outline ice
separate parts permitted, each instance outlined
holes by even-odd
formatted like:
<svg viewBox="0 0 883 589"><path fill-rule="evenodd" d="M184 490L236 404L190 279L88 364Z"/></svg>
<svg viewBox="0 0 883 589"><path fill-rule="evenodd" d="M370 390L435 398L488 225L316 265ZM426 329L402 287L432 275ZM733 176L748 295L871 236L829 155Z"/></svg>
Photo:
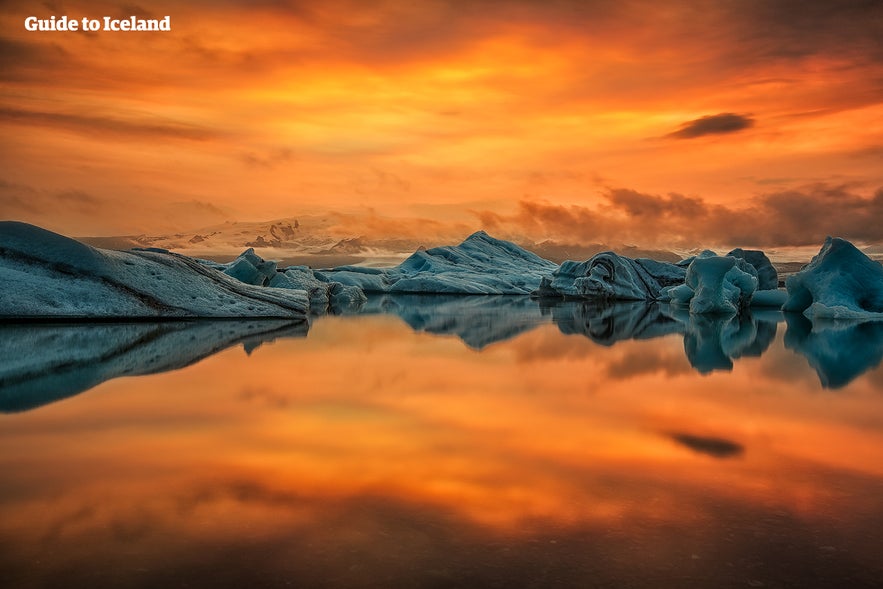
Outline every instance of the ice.
<svg viewBox="0 0 883 589"><path fill-rule="evenodd" d="M220 264L201 260L201 263L214 267L247 284L276 288L306 291L309 300L310 312L314 314L350 310L363 304L366 300L364 293L359 287L340 284L336 282L320 280L308 266L291 266L283 270L277 269L277 263L273 261L266 261L255 253L252 247L228 264Z"/></svg>
<svg viewBox="0 0 883 589"><path fill-rule="evenodd" d="M556 297L597 300L652 301L657 299L664 288L679 284L684 282L685 270L678 265L646 259L633 259L618 255L612 252L602 252L583 262L566 261L549 276L543 278L541 284L532 294L538 297Z"/></svg>
<svg viewBox="0 0 883 589"><path fill-rule="evenodd" d="M757 291L774 290L778 288L778 273L764 252L759 250L745 250L741 248L736 248L725 255L743 259L754 267L757 273L758 281Z"/></svg>
<svg viewBox="0 0 883 589"><path fill-rule="evenodd" d="M190 258L163 250L118 252L93 248L71 239L25 223L7 221L0 225L0 317L41 317L91 319L98 318L268 317L305 319L308 308L306 292L248 285Z"/></svg>
<svg viewBox="0 0 883 589"><path fill-rule="evenodd" d="M554 271L557 265L534 254L510 242L493 238L482 230L471 235L459 245L439 247L417 251L396 267L384 269L347 266L315 272L316 277L324 281L334 281L361 288L365 292L455 294L528 294L539 286L542 276Z"/></svg>
<svg viewBox="0 0 883 589"><path fill-rule="evenodd" d="M659 299L669 301L676 306L688 307L691 313L702 314L706 313L739 314L750 306L780 308L787 298L784 292L777 289L778 281L777 273L764 253L757 250L736 249L724 257L707 250L689 260L684 283L664 290ZM767 288L759 289L761 283Z"/></svg>
<svg viewBox="0 0 883 589"><path fill-rule="evenodd" d="M809 318L883 319L883 265L869 258L852 244L844 239L828 237L818 254L802 270L786 279L788 298L782 310L802 313Z"/></svg>

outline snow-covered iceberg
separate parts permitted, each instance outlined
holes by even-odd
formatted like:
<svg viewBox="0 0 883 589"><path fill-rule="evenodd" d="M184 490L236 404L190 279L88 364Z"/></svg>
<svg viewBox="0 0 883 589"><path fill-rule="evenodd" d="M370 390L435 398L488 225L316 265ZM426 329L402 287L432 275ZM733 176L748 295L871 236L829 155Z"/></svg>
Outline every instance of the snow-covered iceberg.
<svg viewBox="0 0 883 589"><path fill-rule="evenodd" d="M660 296L660 300L666 300L677 306L688 307L691 313L701 314L706 313L739 314L750 306L762 306L780 308L786 299L785 293L777 290L778 281L777 272L764 253L757 250L736 249L725 256L719 256L708 250L689 260L684 283L664 290Z"/></svg>
<svg viewBox="0 0 883 589"><path fill-rule="evenodd" d="M359 287L346 285L336 282L319 280L312 269L306 266L292 266L280 270L275 261L266 261L255 253L254 248L249 248L229 264L221 264L204 260L200 262L250 285L306 291L309 299L311 313L318 314L344 312L355 310L367 301L365 294Z"/></svg>
<svg viewBox="0 0 883 589"><path fill-rule="evenodd" d="M101 319L120 318L264 317L305 319L308 309L307 294L302 291L252 286L205 266L194 259L162 250L143 250L122 252L97 249L60 235L25 223L8 221L0 223L0 317Z"/></svg>
<svg viewBox="0 0 883 589"><path fill-rule="evenodd" d="M804 268L786 280L788 297L782 310L803 313L807 318L883 319L883 266L878 262L872 260L847 240L828 237L820 251Z"/></svg>
<svg viewBox="0 0 883 589"><path fill-rule="evenodd" d="M183 368L234 345L242 344L248 354L262 344L283 337L305 337L309 327L308 322L277 320L174 321L126 323L122 324L100 323L54 325L32 324L0 325L0 356L4 359L0 366L0 412L7 413L28 410L81 393L103 382L117 377L152 374Z"/></svg>
<svg viewBox="0 0 883 589"><path fill-rule="evenodd" d="M685 270L679 265L639 258L634 259L618 255L612 252L602 252L583 262L566 261L549 276L545 276L538 287L532 294L538 297L559 297L575 299L638 301L652 301L657 299L664 288L683 283L685 278Z"/></svg>
<svg viewBox="0 0 883 589"><path fill-rule="evenodd" d="M482 230L471 235L459 245L439 247L417 251L396 267L386 269L354 266L346 266L313 272L322 282L334 282L357 287L367 293L498 294L512 295L528 294L539 286L541 278L555 269L557 265L510 242L493 238Z"/></svg>

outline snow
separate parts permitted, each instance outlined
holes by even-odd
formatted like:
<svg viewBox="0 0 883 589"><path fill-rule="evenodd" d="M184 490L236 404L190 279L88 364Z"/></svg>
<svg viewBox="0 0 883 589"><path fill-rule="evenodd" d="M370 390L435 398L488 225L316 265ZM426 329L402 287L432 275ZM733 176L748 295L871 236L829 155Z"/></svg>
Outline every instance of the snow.
<svg viewBox="0 0 883 589"><path fill-rule="evenodd" d="M77 241L25 223L5 221L0 226L0 317L41 317L91 319L124 318L251 317L306 318L308 304L306 292L251 286L203 265L191 258L163 250L118 252L93 248Z"/></svg>
<svg viewBox="0 0 883 589"><path fill-rule="evenodd" d="M0 355L4 360L0 365L0 412L14 412L27 410L80 393L108 380L118 377L151 374L182 368L234 345L242 344L248 354L263 343L282 337L306 337L309 324L303 321L257 319L238 321L171 321L116 324L100 323L31 326L24 324L0 326Z"/></svg>
<svg viewBox="0 0 883 589"><path fill-rule="evenodd" d="M544 277L540 285L532 294L538 297L557 297L581 299L651 301L657 299L664 288L682 283L686 272L678 265L646 259L633 259L618 255L612 252L602 252L583 262L566 261L549 276Z"/></svg>
<svg viewBox="0 0 883 589"><path fill-rule="evenodd" d="M802 270L786 279L788 298L782 310L803 313L807 318L883 319L883 266L878 262L872 260L847 240L828 237L818 254Z"/></svg>
<svg viewBox="0 0 883 589"><path fill-rule="evenodd" d="M321 281L334 281L361 288L364 292L456 294L528 294L539 286L542 276L554 270L558 266L510 242L493 238L482 230L471 235L459 245L439 247L417 251L396 267L385 269L348 266L314 272Z"/></svg>

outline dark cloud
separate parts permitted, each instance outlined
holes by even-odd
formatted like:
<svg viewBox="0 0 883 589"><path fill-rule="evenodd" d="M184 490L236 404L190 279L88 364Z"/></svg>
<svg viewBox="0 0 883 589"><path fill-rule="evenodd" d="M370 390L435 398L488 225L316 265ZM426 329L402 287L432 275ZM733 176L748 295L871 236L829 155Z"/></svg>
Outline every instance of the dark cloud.
<svg viewBox="0 0 883 589"><path fill-rule="evenodd" d="M859 242L883 242L883 226L877 220L883 218L883 186L870 197L859 194L852 185L815 184L760 195L737 205L711 204L699 198L677 194L661 195L648 194L629 189L610 189L602 195L606 202L597 208L521 200L515 214L505 215L487 211L476 211L476 215L487 230L502 235L525 235L533 239L554 239L589 242L633 243L640 245L710 247L715 245L757 247L821 245L826 236L832 235Z"/></svg>
<svg viewBox="0 0 883 589"><path fill-rule="evenodd" d="M0 122L61 129L91 136L111 136L115 138L139 140L148 139L179 139L201 141L213 139L220 135L215 131L205 128L163 120L130 120L65 113L57 113L25 110L7 107L0 109Z"/></svg>
<svg viewBox="0 0 883 589"><path fill-rule="evenodd" d="M52 71L66 67L71 63L70 54L58 44L18 40L0 37L0 80L8 82L34 81L45 80L48 71Z"/></svg>
<svg viewBox="0 0 883 589"><path fill-rule="evenodd" d="M753 126L754 121L750 116L731 113L721 113L719 114L705 116L682 124L679 130L670 134L669 137L681 139L689 139L707 135L728 134L744 130Z"/></svg>
<svg viewBox="0 0 883 589"><path fill-rule="evenodd" d="M741 455L744 451L744 447L740 444L723 438L698 436L686 433L675 432L668 435L672 440L696 452L708 455L717 458L729 458Z"/></svg>

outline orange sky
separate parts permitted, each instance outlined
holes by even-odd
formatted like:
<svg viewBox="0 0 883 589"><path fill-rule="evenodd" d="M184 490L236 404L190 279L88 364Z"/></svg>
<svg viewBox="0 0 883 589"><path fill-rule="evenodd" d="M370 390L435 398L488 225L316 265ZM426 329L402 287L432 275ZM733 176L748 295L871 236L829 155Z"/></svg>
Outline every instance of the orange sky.
<svg viewBox="0 0 883 589"><path fill-rule="evenodd" d="M564 241L712 245L716 242L761 246L818 244L828 233L863 242L883 241L883 76L883 4L818 1L623 2L618 0L301 2L269 1L155 2L141 6L111 2L4 2L0 14L0 218L27 220L67 234L114 235L196 228L228 220L264 220L332 210L430 220L500 233ZM171 16L172 32L137 33L27 32L24 18L53 16Z"/></svg>

